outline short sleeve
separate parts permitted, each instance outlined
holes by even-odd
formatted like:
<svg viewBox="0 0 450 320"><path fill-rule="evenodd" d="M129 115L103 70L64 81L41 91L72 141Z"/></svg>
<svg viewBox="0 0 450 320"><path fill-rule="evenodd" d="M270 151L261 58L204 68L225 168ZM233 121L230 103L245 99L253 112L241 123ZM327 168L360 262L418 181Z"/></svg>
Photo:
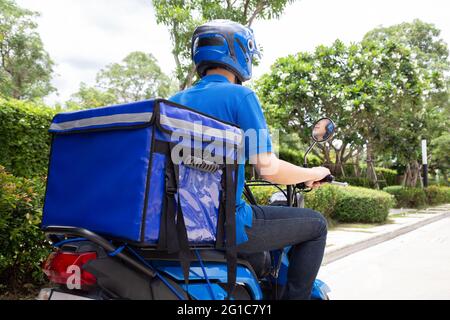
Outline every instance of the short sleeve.
<svg viewBox="0 0 450 320"><path fill-rule="evenodd" d="M272 144L267 124L259 101L255 93L251 92L245 96L241 104L237 106L237 123L243 131L245 136L245 155L246 159L254 155L268 152L272 152Z"/></svg>

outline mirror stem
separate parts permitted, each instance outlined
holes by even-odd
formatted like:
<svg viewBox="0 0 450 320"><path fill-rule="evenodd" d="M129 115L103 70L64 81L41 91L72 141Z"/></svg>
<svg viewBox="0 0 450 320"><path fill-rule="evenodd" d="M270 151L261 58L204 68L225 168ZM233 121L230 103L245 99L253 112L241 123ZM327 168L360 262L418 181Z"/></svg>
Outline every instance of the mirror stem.
<svg viewBox="0 0 450 320"><path fill-rule="evenodd" d="M307 160L307 156L311 150L315 145L318 142L314 141L307 150L304 155L304 160L303 167L307 168L308 167Z"/></svg>

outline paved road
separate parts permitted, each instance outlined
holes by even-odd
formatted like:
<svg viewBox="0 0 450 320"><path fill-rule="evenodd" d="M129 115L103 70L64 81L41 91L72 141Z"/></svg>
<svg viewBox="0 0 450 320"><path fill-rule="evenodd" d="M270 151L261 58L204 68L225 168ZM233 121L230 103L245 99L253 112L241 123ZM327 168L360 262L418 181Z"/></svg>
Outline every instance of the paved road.
<svg viewBox="0 0 450 320"><path fill-rule="evenodd" d="M330 299L450 299L450 218L443 219L391 240L353 254L331 263L321 268L318 278L325 281L331 287Z"/></svg>

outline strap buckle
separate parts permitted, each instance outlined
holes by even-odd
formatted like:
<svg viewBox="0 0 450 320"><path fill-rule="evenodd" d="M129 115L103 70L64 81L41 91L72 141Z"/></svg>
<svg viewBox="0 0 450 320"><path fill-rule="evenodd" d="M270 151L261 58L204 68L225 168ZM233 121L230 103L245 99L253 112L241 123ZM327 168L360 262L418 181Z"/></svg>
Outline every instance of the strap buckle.
<svg viewBox="0 0 450 320"><path fill-rule="evenodd" d="M168 186L166 185L165 191L167 194L172 196L176 194L174 193L177 193L177 188L173 186Z"/></svg>

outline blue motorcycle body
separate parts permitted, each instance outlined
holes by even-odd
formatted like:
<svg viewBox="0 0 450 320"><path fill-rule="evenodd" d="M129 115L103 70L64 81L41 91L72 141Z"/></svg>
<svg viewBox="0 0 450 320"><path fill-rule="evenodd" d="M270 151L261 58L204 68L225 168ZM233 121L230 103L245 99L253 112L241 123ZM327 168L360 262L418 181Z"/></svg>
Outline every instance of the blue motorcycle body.
<svg viewBox="0 0 450 320"><path fill-rule="evenodd" d="M193 298L199 300L222 300L226 299L227 295L225 288L227 281L227 267L226 263L214 262L195 262L191 264L189 278L190 283L182 285L183 289ZM272 270L279 269L275 278L272 274L260 279L257 278L254 272L244 265L239 265L237 269L237 283L244 286L247 290L252 300L264 300L270 298L264 295L261 284L270 283L272 287L277 286L281 288L287 283L287 273L289 265L289 261L287 255L291 248L290 246L280 250L272 251L271 254L273 258L272 265ZM179 264L165 261L152 261L152 266L161 272L167 275L181 283L183 282L183 273ZM323 281L316 279L313 285L311 295L311 299L316 300L328 300L328 293L330 289Z"/></svg>

